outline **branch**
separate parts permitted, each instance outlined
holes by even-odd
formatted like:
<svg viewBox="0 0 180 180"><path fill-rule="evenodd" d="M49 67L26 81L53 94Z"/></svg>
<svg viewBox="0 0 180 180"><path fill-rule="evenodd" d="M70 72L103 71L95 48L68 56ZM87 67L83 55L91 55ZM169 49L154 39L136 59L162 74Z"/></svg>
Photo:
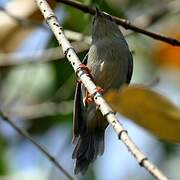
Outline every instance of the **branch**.
<svg viewBox="0 0 180 180"><path fill-rule="evenodd" d="M176 39L169 37L168 37L155 33L142 29L136 26L131 24L130 21L113 16L112 17L116 22L118 24L122 26L126 29L130 29L136 32L138 32L142 34L146 35L154 39L162 41L175 46L180 46L180 41ZM61 2L65 4L69 5L82 11L86 13L93 15L95 14L95 9L89 6L85 5L82 3L75 0L57 0L55 1Z"/></svg>
<svg viewBox="0 0 180 180"><path fill-rule="evenodd" d="M45 19L58 41L62 46L63 51L73 68L77 75L84 85L90 94L93 95L95 103L96 103L102 113L107 119L107 120L111 125L117 134L119 138L126 146L138 162L138 163L149 171L156 179L163 180L167 180L167 178L159 171L157 167L150 162L149 163L148 159L139 149L134 143L128 135L127 132L119 122L113 111L104 99L101 93L97 92L97 88L90 77L89 77L83 69L82 66L81 62L75 52L75 51L65 36L62 28L57 20L57 18L50 7L46 1L47 0L36 0L38 6L44 16Z"/></svg>
<svg viewBox="0 0 180 180"><path fill-rule="evenodd" d="M10 117L17 117L23 119L31 119L42 118L48 116L54 116L60 114L67 114L72 113L73 102L71 101L64 101L60 103L57 103L49 102L38 104L23 106L21 106L6 110L5 113Z"/></svg>
<svg viewBox="0 0 180 180"><path fill-rule="evenodd" d="M60 47L55 47L57 48L52 48L44 50L37 50L30 53L31 55L24 56L22 53L0 53L0 70L1 68L5 68L12 67L21 65L30 64L40 63L49 62L55 60L61 59L65 57ZM81 42L73 42L72 44L77 53L80 53L88 50L90 45L87 43L83 41L79 41Z"/></svg>
<svg viewBox="0 0 180 180"><path fill-rule="evenodd" d="M5 121L14 129L20 134L26 138L30 141L46 156L49 160L50 161L65 175L69 180L74 180L74 178L64 169L52 155L47 151L45 147L44 147L33 139L28 132L21 128L20 128L11 120L0 110L0 117Z"/></svg>

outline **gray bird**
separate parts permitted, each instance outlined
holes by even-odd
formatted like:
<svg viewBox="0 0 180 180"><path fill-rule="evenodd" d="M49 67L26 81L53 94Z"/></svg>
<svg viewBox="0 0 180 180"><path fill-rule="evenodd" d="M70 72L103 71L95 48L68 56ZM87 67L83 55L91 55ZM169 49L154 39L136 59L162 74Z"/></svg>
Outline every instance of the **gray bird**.
<svg viewBox="0 0 180 180"><path fill-rule="evenodd" d="M92 31L92 43L88 53L84 61L85 65L90 69L94 83L104 89L105 93L112 89L118 89L124 84L129 84L132 75L133 67L133 61L131 53L127 44L117 24L112 20L111 16L107 14L96 9L96 13L93 20ZM84 174L86 171L90 163L91 163L96 159L98 155L102 155L104 151L104 136L105 130L108 125L108 123L94 103L86 104L83 100L87 98L87 91L83 84L77 83L75 96L74 109L73 125L74 131L74 138L73 142L77 145L76 146L72 155L72 159L76 159L76 163L74 172L75 174L80 173Z"/></svg>

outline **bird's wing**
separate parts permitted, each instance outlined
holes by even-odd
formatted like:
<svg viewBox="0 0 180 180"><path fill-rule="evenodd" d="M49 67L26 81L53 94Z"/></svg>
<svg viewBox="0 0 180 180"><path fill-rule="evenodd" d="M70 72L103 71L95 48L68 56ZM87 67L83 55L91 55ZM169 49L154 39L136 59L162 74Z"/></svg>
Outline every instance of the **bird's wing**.
<svg viewBox="0 0 180 180"><path fill-rule="evenodd" d="M131 53L130 52L130 57L128 59L128 68L127 79L126 83L127 81L127 84L129 84L131 80L133 71L133 58Z"/></svg>
<svg viewBox="0 0 180 180"><path fill-rule="evenodd" d="M83 112L82 107L83 109L82 104L82 97L83 99L81 89L81 83L77 82L76 86L74 102L73 120L73 130L74 136L73 141L75 141L75 140L79 135L81 131L82 131L85 124L84 125L85 121L84 123L82 113ZM88 55L87 53L82 62L85 66L87 63L87 61Z"/></svg>

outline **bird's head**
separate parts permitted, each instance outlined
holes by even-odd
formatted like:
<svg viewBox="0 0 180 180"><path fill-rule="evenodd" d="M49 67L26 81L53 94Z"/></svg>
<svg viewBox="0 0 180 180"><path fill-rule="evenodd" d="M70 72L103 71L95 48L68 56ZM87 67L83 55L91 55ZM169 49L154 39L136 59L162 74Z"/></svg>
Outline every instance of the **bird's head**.
<svg viewBox="0 0 180 180"><path fill-rule="evenodd" d="M94 18L93 17L92 33L92 37L93 41L96 41L103 38L107 37L111 38L113 37L120 36L121 34L120 30L119 30L118 26L114 21L110 15L106 13L101 11L97 8L96 7L96 12Z"/></svg>

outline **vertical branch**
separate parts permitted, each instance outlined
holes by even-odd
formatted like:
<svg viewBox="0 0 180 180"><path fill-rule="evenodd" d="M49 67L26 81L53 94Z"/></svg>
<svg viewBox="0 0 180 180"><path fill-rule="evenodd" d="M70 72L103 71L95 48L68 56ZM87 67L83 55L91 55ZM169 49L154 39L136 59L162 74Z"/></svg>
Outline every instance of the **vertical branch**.
<svg viewBox="0 0 180 180"><path fill-rule="evenodd" d="M57 20L57 18L48 4L46 0L36 0L37 3L46 21L53 32L59 43L62 47L64 53L67 58L72 66L75 72L78 76L91 95L93 95L94 99L95 102L101 111L103 115L107 118L107 120L111 125L117 134L119 138L126 146L141 166L147 169L156 179L163 180L167 180L167 179L159 169L149 161L148 160L148 159L138 148L128 135L127 132L119 122L115 114L111 108L104 99L102 95L97 91L97 87L83 69L82 66L81 62L76 54L74 49L69 42L65 36L62 28Z"/></svg>

